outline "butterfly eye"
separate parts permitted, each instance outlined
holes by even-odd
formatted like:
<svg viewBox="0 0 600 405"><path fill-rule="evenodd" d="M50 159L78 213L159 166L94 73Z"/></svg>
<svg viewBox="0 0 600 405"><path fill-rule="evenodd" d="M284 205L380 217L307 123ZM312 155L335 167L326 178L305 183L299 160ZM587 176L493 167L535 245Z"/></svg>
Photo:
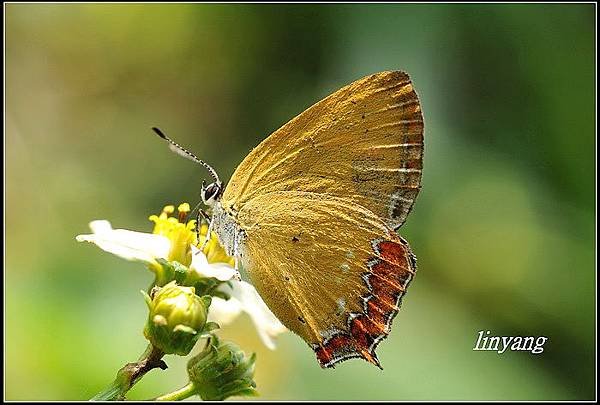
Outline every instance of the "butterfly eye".
<svg viewBox="0 0 600 405"><path fill-rule="evenodd" d="M212 205L217 199L220 195L221 191L221 184L216 182L215 182L205 186L203 182L203 185L201 194L203 201L206 205Z"/></svg>

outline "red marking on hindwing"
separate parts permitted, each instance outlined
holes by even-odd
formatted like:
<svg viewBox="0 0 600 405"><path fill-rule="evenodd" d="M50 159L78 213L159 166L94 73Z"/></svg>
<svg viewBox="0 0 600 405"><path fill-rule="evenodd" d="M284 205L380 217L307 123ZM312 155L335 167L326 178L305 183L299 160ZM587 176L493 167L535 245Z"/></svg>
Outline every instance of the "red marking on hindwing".
<svg viewBox="0 0 600 405"><path fill-rule="evenodd" d="M320 347L315 350L318 359L321 365L324 366L331 367L335 362L334 354L343 352L354 345L351 337L345 334L338 334L329 339L325 345Z"/></svg>
<svg viewBox="0 0 600 405"><path fill-rule="evenodd" d="M375 352L376 347L382 339L386 337L389 332L392 321L398 311L401 299L416 269L416 261L407 243L402 239L393 234L390 240L373 241L373 250L377 256L370 257L365 264L366 271L363 277L369 290L369 295L362 297L365 303L363 312L358 314L350 314L348 318L348 330L336 332L315 349L319 361L322 367L332 367L338 362L355 357L360 357L376 365L381 368Z"/></svg>
<svg viewBox="0 0 600 405"><path fill-rule="evenodd" d="M406 248L401 244L394 242L385 240L378 243L378 248L381 258L391 263L399 265L401 264L405 254Z"/></svg>

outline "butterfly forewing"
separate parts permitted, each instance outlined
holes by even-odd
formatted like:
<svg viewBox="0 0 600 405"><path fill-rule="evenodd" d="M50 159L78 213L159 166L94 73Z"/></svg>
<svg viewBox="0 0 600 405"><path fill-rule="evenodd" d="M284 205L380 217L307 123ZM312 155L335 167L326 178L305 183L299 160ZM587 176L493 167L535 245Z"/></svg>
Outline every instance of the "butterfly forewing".
<svg viewBox="0 0 600 405"><path fill-rule="evenodd" d="M420 188L423 148L423 122L419 101L407 74L400 72L382 72L356 81L318 102L275 132L252 151L236 170L223 196L223 205L236 211L248 201L258 196L277 191L301 191L323 193L352 200L385 220L390 227L397 229L406 219Z"/></svg>

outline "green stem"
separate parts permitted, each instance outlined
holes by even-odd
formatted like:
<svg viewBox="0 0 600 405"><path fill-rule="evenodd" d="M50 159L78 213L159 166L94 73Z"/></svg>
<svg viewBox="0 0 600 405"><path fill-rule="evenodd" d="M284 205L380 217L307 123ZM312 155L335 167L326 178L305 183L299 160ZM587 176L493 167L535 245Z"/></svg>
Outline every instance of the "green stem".
<svg viewBox="0 0 600 405"><path fill-rule="evenodd" d="M196 390L195 386L193 382L189 382L188 384L180 389L164 395L158 397L154 400L161 401L173 401L182 400L187 398L195 394Z"/></svg>
<svg viewBox="0 0 600 405"><path fill-rule="evenodd" d="M102 391L93 397L90 401L105 401L124 400L127 392L148 372L155 368L166 369L167 365L162 359L164 353L150 344L136 363L129 363L119 370L115 379L111 384Z"/></svg>

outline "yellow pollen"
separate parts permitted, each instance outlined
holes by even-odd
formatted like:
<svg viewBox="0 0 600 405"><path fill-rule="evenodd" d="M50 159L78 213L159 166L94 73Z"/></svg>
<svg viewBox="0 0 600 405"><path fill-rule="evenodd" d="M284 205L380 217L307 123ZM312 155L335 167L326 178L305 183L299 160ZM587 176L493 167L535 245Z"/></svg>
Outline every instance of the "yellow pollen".
<svg viewBox="0 0 600 405"><path fill-rule="evenodd" d="M187 216L187 215L190 211L190 207L188 203L183 203L179 205L177 209L179 214L178 216L179 222L184 222Z"/></svg>
<svg viewBox="0 0 600 405"><path fill-rule="evenodd" d="M188 203L182 203L177 207L178 216L168 216L176 211L173 205L166 206L159 215L150 215L148 219L154 223L153 233L167 237L171 242L171 247L168 258L169 261L177 261L186 266L190 266L192 258L191 246L201 247L204 242L208 228L206 224L202 224L199 231L200 240L198 240L196 232L196 220L190 220L185 222L186 213L190 212L190 207ZM209 263L226 263L234 266L234 259L227 255L217 239L216 234L212 233L208 242L203 250Z"/></svg>
<svg viewBox="0 0 600 405"><path fill-rule="evenodd" d="M179 205L177 209L179 213L186 213L190 212L190 205L187 203L183 203Z"/></svg>

